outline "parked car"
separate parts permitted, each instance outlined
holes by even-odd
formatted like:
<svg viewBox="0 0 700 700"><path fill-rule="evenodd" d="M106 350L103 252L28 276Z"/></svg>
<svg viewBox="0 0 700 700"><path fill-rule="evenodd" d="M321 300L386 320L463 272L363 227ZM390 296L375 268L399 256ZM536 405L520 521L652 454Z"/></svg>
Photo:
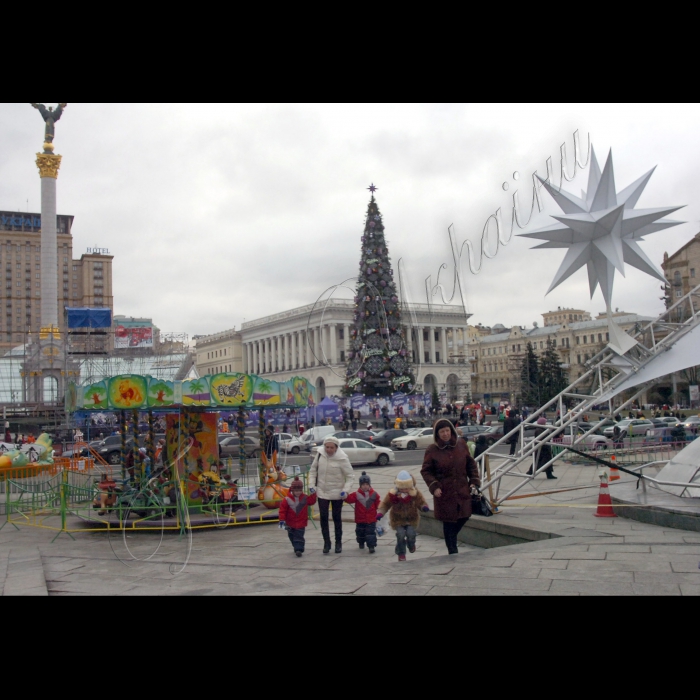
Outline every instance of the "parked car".
<svg viewBox="0 0 700 700"><path fill-rule="evenodd" d="M577 444L593 449L607 449L613 447L613 441L600 434L592 433L581 442ZM563 434L558 437L557 443L564 445L572 445L576 439L590 430L590 427L585 427L582 425L568 427Z"/></svg>
<svg viewBox="0 0 700 700"><path fill-rule="evenodd" d="M108 437L100 443L97 447L93 448L101 457L111 465L118 465L121 461L121 453L122 439L120 435ZM139 436L139 448L146 447L147 433L141 433ZM133 448L133 436L127 439L127 451ZM159 433L155 435L156 444L161 439L165 439L165 434Z"/></svg>
<svg viewBox="0 0 700 700"><path fill-rule="evenodd" d="M339 440L346 439L357 439L366 440L365 436L359 431L337 431L331 435Z"/></svg>
<svg viewBox="0 0 700 700"><path fill-rule="evenodd" d="M333 435L336 431L335 427L331 426L316 426L308 430L302 435L300 439L304 445L304 450L309 451L315 446L322 445L325 438L330 435Z"/></svg>
<svg viewBox="0 0 700 700"><path fill-rule="evenodd" d="M235 436L227 438L219 443L221 456L223 458L238 458L240 454L240 440L238 436ZM260 443L249 436L244 439L244 447L247 458L257 458L261 453Z"/></svg>
<svg viewBox="0 0 700 700"><path fill-rule="evenodd" d="M83 447L78 450L72 449L68 450L61 455L61 457L69 459L81 459L90 457L90 452L87 447Z"/></svg>
<svg viewBox="0 0 700 700"><path fill-rule="evenodd" d="M673 427L681 423L681 422L678 418L674 417L661 417L663 418L654 419L656 422L656 420L661 421L665 423L670 427Z"/></svg>
<svg viewBox="0 0 700 700"><path fill-rule="evenodd" d="M458 430L461 430L463 437L468 440L472 440L478 435L484 432L484 427L477 425L460 425Z"/></svg>
<svg viewBox="0 0 700 700"><path fill-rule="evenodd" d="M390 447L392 440L406 435L408 431L397 429L388 429L390 430L385 430L378 433L372 442L375 445L385 447Z"/></svg>
<svg viewBox="0 0 700 700"><path fill-rule="evenodd" d="M418 428L409 430L407 435L392 440L391 447L394 450L400 450L404 449L408 450L425 449L434 443L433 427L429 428Z"/></svg>
<svg viewBox="0 0 700 700"><path fill-rule="evenodd" d="M279 436L280 449L282 452L291 453L297 456L304 447L304 443L297 437L287 433L281 433Z"/></svg>
<svg viewBox="0 0 700 700"><path fill-rule="evenodd" d="M358 430L357 432L361 435L363 439L369 442L373 442L377 434L375 431L369 430Z"/></svg>
<svg viewBox="0 0 700 700"><path fill-rule="evenodd" d="M646 435L647 430L653 429L654 425L651 420L645 419L628 419L620 421L617 425L621 431L621 435L623 438L627 437L642 436ZM610 426L604 429L604 436L611 439L613 436L615 426Z"/></svg>
<svg viewBox="0 0 700 700"><path fill-rule="evenodd" d="M690 430L696 433L700 427L700 416L692 416L688 418L683 422L684 427L688 430Z"/></svg>
<svg viewBox="0 0 700 700"><path fill-rule="evenodd" d="M375 446L364 440L353 440L345 439L340 441L340 447L347 455L352 465L374 464L378 466L385 466L395 461L395 456L391 449ZM311 452L314 457L321 448L317 446L312 448Z"/></svg>

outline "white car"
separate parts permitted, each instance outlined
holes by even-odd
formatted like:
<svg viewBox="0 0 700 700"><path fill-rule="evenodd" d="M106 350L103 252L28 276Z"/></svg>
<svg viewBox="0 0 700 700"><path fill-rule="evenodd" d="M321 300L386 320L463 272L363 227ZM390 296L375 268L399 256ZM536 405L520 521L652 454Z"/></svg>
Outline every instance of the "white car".
<svg viewBox="0 0 700 700"><path fill-rule="evenodd" d="M305 444L299 438L287 433L281 433L279 436L280 451L297 455L303 450L305 449Z"/></svg>
<svg viewBox="0 0 700 700"><path fill-rule="evenodd" d="M418 428L407 431L407 435L392 440L391 447L395 450L408 450L425 449L434 443L433 427L429 428Z"/></svg>
<svg viewBox="0 0 700 700"><path fill-rule="evenodd" d="M628 419L615 423L620 430L623 438L637 436L646 435L647 430L653 429L654 425L650 420L644 419ZM604 431L604 436L608 438L612 438L614 434L614 425L607 427Z"/></svg>
<svg viewBox="0 0 700 700"><path fill-rule="evenodd" d="M395 455L390 449L373 445L367 441L356 439L340 439L340 449L346 453L352 465L375 464L378 466L385 466L395 461ZM311 451L314 457L320 448L315 446Z"/></svg>
<svg viewBox="0 0 700 700"><path fill-rule="evenodd" d="M607 438L602 435L594 433L586 437L579 445L598 450L612 448L614 444L612 440ZM578 427L574 430L574 426L570 426L566 429L564 434L559 436L556 444L567 445L573 445L574 440L588 431Z"/></svg>

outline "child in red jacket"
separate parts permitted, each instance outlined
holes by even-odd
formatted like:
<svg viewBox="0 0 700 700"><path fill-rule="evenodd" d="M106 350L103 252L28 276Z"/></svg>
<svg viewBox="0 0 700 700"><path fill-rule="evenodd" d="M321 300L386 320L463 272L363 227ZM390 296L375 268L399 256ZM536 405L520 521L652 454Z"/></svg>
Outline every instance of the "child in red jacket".
<svg viewBox="0 0 700 700"><path fill-rule="evenodd" d="M279 511L280 529L286 529L297 557L301 557L305 549L305 530L308 524L309 508L317 502L317 497L315 493L309 496L303 494L303 484L299 478L295 478L291 485L289 495L282 501Z"/></svg>
<svg viewBox="0 0 700 700"><path fill-rule="evenodd" d="M380 502L380 496L371 488L371 478L363 471L359 481L360 486L358 491L349 495L344 501L355 506L356 537L360 549L364 549L366 543L370 554L374 554L377 546L377 534L376 530L377 512Z"/></svg>

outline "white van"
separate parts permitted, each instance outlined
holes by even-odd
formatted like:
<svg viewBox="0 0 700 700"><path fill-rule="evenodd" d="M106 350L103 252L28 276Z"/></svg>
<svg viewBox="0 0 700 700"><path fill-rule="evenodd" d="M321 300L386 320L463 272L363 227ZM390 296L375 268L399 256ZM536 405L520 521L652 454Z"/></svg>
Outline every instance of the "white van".
<svg viewBox="0 0 700 700"><path fill-rule="evenodd" d="M311 428L304 432L300 439L303 442L305 451L310 452L313 446L321 445L326 437L336 432L336 428L333 426L317 426L312 428Z"/></svg>

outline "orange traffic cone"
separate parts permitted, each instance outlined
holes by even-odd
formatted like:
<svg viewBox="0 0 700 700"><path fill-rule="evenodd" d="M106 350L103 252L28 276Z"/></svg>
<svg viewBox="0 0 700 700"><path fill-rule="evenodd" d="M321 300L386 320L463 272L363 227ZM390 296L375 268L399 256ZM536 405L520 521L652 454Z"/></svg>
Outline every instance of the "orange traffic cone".
<svg viewBox="0 0 700 700"><path fill-rule="evenodd" d="M613 518L618 517L613 510L611 498L608 488L607 478L607 474L601 474L601 486L599 494L598 508L594 516L597 517Z"/></svg>
<svg viewBox="0 0 700 700"><path fill-rule="evenodd" d="M610 482L620 480L620 472L614 467L610 467L610 473L609 480ZM611 455L611 462L616 463L616 459L615 455Z"/></svg>

